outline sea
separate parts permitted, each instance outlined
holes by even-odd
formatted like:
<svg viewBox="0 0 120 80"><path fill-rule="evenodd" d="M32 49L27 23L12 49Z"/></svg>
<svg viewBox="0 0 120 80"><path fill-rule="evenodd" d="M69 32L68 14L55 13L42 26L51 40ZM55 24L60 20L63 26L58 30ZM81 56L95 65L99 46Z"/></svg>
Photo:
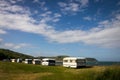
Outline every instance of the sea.
<svg viewBox="0 0 120 80"><path fill-rule="evenodd" d="M111 61L100 61L96 64L99 66L107 66L116 65L120 65L120 62L117 62L113 61L115 62Z"/></svg>
<svg viewBox="0 0 120 80"><path fill-rule="evenodd" d="M120 65L120 62L110 61L99 61L97 62L87 62L86 65L89 66L107 66L116 65ZM57 62L56 61L56 65L62 66L63 64L63 62L61 61Z"/></svg>

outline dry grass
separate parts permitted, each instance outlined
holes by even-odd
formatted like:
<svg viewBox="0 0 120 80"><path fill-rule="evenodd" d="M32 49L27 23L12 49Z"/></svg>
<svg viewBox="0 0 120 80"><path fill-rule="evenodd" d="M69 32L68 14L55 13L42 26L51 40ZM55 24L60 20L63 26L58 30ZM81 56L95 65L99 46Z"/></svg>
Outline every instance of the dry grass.
<svg viewBox="0 0 120 80"><path fill-rule="evenodd" d="M113 66L97 66L84 68L76 69L69 68L65 68L61 66L48 66L32 65L25 64L11 63L6 63L0 62L0 80L120 80L120 67L119 65Z"/></svg>
<svg viewBox="0 0 120 80"><path fill-rule="evenodd" d="M13 80L35 80L41 77L46 76L52 75L52 73L31 73L27 74L24 74L14 75L12 79Z"/></svg>
<svg viewBox="0 0 120 80"><path fill-rule="evenodd" d="M40 77L52 75L52 73L45 72L47 73L26 73L14 74L16 73L11 74L5 73L0 73L0 79L9 80L36 80L40 78Z"/></svg>
<svg viewBox="0 0 120 80"><path fill-rule="evenodd" d="M85 72L91 71L100 72L104 71L106 68L105 66L96 66L88 68L75 69L66 69L65 72L69 72L75 74L79 74Z"/></svg>

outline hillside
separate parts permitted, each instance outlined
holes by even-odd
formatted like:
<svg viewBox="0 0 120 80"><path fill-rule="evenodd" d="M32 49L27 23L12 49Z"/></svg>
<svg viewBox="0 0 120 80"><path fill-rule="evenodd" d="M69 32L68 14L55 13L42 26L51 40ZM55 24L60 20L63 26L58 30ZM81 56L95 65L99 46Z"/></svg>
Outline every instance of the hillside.
<svg viewBox="0 0 120 80"><path fill-rule="evenodd" d="M21 58L23 59L28 58L37 58L41 59L46 58L52 58L57 60L58 61L62 61L64 57L70 57L68 55L64 55L54 56L49 57L47 56L41 56L35 57L21 53L17 52L7 49L0 49L0 60L7 59L16 58L14 59ZM93 61L93 62L98 60L94 59L96 58L86 58L87 61Z"/></svg>
<svg viewBox="0 0 120 80"><path fill-rule="evenodd" d="M98 61L94 58L86 58L87 61L91 61L96 62Z"/></svg>
<svg viewBox="0 0 120 80"><path fill-rule="evenodd" d="M0 49L0 60L6 59L17 58L21 58L23 59L28 58L33 58L33 56L27 55L20 53L16 52L6 49Z"/></svg>
<svg viewBox="0 0 120 80"><path fill-rule="evenodd" d="M62 61L64 57L70 57L66 55L61 55L57 56L50 56L52 57L48 56L41 56L35 57L40 59L47 58L52 58L58 61Z"/></svg>

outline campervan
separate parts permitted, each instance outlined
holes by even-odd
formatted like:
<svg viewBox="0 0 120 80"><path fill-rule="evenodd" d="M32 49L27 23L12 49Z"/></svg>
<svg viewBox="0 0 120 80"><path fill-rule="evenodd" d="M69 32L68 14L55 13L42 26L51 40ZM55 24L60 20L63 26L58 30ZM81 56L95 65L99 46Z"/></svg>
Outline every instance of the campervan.
<svg viewBox="0 0 120 80"><path fill-rule="evenodd" d="M25 59L25 63L28 64L32 64L32 59Z"/></svg>
<svg viewBox="0 0 120 80"><path fill-rule="evenodd" d="M44 58L43 60L42 58L42 65L53 66L55 66L55 59Z"/></svg>
<svg viewBox="0 0 120 80"><path fill-rule="evenodd" d="M18 58L16 62L18 63L22 63L22 59L20 58Z"/></svg>
<svg viewBox="0 0 120 80"><path fill-rule="evenodd" d="M16 59L11 59L11 62L16 62Z"/></svg>
<svg viewBox="0 0 120 80"><path fill-rule="evenodd" d="M32 63L35 64L41 64L41 60L39 59L33 59Z"/></svg>
<svg viewBox="0 0 120 80"><path fill-rule="evenodd" d="M65 57L67 58L63 58L63 65L64 67L77 68L81 67L86 66L86 58L84 57Z"/></svg>

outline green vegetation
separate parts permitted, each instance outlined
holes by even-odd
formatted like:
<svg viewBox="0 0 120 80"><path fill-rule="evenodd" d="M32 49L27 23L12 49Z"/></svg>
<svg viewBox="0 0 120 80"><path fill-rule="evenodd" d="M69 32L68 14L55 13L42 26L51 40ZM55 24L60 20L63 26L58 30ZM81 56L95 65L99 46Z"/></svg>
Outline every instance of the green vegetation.
<svg viewBox="0 0 120 80"><path fill-rule="evenodd" d="M49 57L45 56L47 57L43 56L35 57L38 58L42 59L45 58L52 58L58 61L62 61L64 59L62 58L68 57L70 56L64 55L58 55L60 56Z"/></svg>
<svg viewBox="0 0 120 80"><path fill-rule="evenodd" d="M6 49L0 49L0 60L7 59L16 58L14 59L21 58L23 59L28 58L34 58L31 56L20 53L16 52Z"/></svg>
<svg viewBox="0 0 120 80"><path fill-rule="evenodd" d="M65 68L61 66L48 66L34 65L30 64L16 63L4 62L0 62L0 80L120 80L120 65L112 66L97 66L90 68L83 68L77 69Z"/></svg>
<svg viewBox="0 0 120 80"><path fill-rule="evenodd" d="M29 55L26 55L22 53L17 52L7 49L0 49L0 60L6 59L10 59L15 58L15 59L20 58L24 59L27 58L37 58L41 59L46 58L53 58L59 61L62 61L64 57L69 57L65 55L64 55L52 57L46 57L42 56L38 57L34 57Z"/></svg>
<svg viewBox="0 0 120 80"><path fill-rule="evenodd" d="M0 49L0 60L7 59L13 59L11 58L15 59L20 58L24 59L27 58L37 58L41 59L46 58L52 58L57 60L55 61L62 61L64 57L70 57L66 55L62 55L51 57L53 56L50 57L48 57L46 56L47 57L43 56L35 57L21 53L17 52L7 49ZM93 61L91 62L98 61L96 59L92 58L86 58L87 61Z"/></svg>

